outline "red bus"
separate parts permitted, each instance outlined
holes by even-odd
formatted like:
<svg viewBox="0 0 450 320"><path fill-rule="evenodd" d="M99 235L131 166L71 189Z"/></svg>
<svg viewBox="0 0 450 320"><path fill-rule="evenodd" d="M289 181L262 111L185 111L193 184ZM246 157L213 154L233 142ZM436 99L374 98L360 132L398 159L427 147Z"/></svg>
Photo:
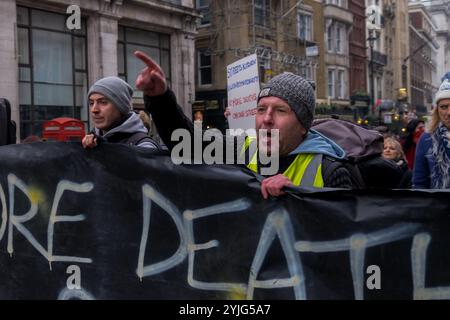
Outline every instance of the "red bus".
<svg viewBox="0 0 450 320"><path fill-rule="evenodd" d="M64 141L81 141L85 135L85 123L77 119L65 117L55 118L56 119L49 120L43 123L43 139L49 140Z"/></svg>

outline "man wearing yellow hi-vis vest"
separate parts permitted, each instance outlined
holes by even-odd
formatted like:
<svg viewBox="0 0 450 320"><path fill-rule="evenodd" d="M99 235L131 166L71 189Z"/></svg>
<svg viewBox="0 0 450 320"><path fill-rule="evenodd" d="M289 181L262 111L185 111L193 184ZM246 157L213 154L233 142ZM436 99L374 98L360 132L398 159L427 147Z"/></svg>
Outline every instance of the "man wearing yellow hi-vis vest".
<svg viewBox="0 0 450 320"><path fill-rule="evenodd" d="M331 140L314 130L310 129L314 116L315 101L314 90L310 83L302 77L289 73L284 73L273 78L259 93L255 123L257 131L279 129L279 173L262 181L262 193L265 199L268 195L277 196L283 194L282 188L286 186L317 187L315 188L330 187L352 188L352 184L349 171L343 166L329 166L334 162L345 157L345 153L343 149ZM257 149L264 149L267 153L271 144L271 134L267 134L267 138L263 135L256 139L247 138L242 150L250 150L251 143L257 143ZM248 155L249 160L247 167L255 172L260 172L258 152ZM330 173L327 168L334 168Z"/></svg>
<svg viewBox="0 0 450 320"><path fill-rule="evenodd" d="M271 196L278 196L284 193L282 189L287 186L348 188L352 188L352 180L349 172L344 165L336 164L345 157L345 152L334 142L317 132L310 129L314 116L315 102L314 89L310 83L300 76L289 73L284 73L273 78L259 93L255 124L257 136L256 140L247 139L239 139L244 142L232 148L235 158L244 157L246 166L251 170L265 176L261 184L261 191L264 198ZM146 67L138 76L135 86L144 92L144 101L146 109L152 114L152 118L163 141L172 151L177 148L177 144L171 140L172 134L176 129L183 129L195 136L193 123L185 116L172 91L168 88L165 75L161 67L140 51L134 54L145 63ZM262 158L264 154L271 156L277 155L276 160L280 160L275 172L265 174Z"/></svg>

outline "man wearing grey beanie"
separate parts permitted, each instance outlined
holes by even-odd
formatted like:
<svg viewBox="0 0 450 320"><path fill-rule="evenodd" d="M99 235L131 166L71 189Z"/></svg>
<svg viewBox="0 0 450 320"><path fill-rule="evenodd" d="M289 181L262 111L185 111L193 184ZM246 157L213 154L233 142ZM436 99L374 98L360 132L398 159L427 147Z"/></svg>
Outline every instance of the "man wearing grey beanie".
<svg viewBox="0 0 450 320"><path fill-rule="evenodd" d="M279 196L284 193L282 189L289 186L349 188L353 187L351 175L344 164L333 165L346 156L343 149L331 140L311 128L314 117L315 99L313 86L306 80L300 76L290 73L283 73L273 78L259 93L255 119L255 127L258 134L257 140L247 137L241 148L235 148L235 154L246 153L246 166L254 172L263 174L262 170L264 165L261 160L262 154L268 154L273 153L272 146L278 144L279 165L278 170L275 174L268 175L261 181L261 188L262 196L266 199L270 196ZM177 104L174 94L167 86L164 73L160 66L143 53L138 51L134 54L146 64L146 68L141 72L136 81L137 88L144 92L144 100L146 109L151 113L155 124L162 139L171 150L175 147L174 143L171 139L172 132L178 129L185 129L190 131L193 137L193 124L183 113L181 109ZM257 144L251 155L251 144ZM273 134L274 130L278 130L278 141L277 134ZM268 134L259 134L266 131Z"/></svg>
<svg viewBox="0 0 450 320"><path fill-rule="evenodd" d="M159 149L158 145L148 136L148 132L140 118L137 114L132 111L132 98L133 90L126 82L119 78L114 76L110 76L101 79L95 82L89 90L88 95L91 118L94 125L94 130L83 138L82 143L84 148L93 148L101 141L113 143L120 143L138 146L148 148Z"/></svg>

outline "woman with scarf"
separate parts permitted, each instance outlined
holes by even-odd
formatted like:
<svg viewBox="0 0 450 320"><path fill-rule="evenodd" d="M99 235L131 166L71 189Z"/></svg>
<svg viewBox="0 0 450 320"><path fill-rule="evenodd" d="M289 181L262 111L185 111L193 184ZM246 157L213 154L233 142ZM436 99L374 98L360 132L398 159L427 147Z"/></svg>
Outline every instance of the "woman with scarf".
<svg viewBox="0 0 450 320"><path fill-rule="evenodd" d="M438 189L450 189L450 82L446 78L442 83L436 95L436 106L433 111L429 125L428 131L422 135L417 146L413 176L413 188Z"/></svg>

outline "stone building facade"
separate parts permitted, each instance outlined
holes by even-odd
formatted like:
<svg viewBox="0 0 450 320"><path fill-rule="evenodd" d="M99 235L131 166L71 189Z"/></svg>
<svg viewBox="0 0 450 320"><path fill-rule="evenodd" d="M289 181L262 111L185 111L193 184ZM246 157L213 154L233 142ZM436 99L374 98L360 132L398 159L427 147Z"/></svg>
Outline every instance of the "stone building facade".
<svg viewBox="0 0 450 320"><path fill-rule="evenodd" d="M324 27L323 5L322 1L316 0L196 0L197 9L203 14L196 39L196 102L193 107L195 111L203 114L205 127L214 127L223 130L227 127L223 113L226 107L227 95L226 88L227 84L226 69L227 65L256 52L258 58L260 82L265 83L274 76L285 71L289 71L303 76L316 83L317 98L326 101L326 83L324 57Z"/></svg>
<svg viewBox="0 0 450 320"><path fill-rule="evenodd" d="M164 67L168 81L185 109L186 114L191 114L191 103L194 98L194 38L199 15L192 0L169 0L165 1L149 0L44 0L40 1L22 0L1 0L0 8L0 95L8 99L12 106L12 116L19 128L18 136L22 139L31 134L40 135L43 121L58 117L73 117L84 121L90 129L86 94L89 86L99 78L117 74L134 87L137 74L145 65L133 56L133 51L138 49L147 53ZM134 95L134 105L137 109L143 106L142 94L136 91ZM80 25L76 25L73 14L78 7L81 16Z"/></svg>

